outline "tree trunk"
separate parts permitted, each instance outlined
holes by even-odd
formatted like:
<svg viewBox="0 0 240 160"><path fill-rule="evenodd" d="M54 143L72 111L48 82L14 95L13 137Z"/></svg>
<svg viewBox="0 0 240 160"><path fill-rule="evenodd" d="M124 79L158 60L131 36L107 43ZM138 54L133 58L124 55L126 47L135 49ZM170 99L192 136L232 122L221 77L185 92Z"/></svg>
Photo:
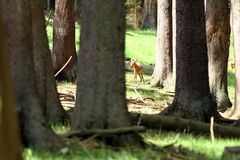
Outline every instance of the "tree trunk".
<svg viewBox="0 0 240 160"><path fill-rule="evenodd" d="M73 67L72 67L74 63L76 63L77 58L75 46L75 27L74 6L74 0L57 0L56 3L55 13L54 17L53 28L53 48L52 57L53 65L55 73L62 68L67 61L72 56L71 62L68 65L58 76L59 79L62 79L73 80L75 75L72 75Z"/></svg>
<svg viewBox="0 0 240 160"><path fill-rule="evenodd" d="M144 0L143 17L141 27L143 29L157 29L157 0Z"/></svg>
<svg viewBox="0 0 240 160"><path fill-rule="evenodd" d="M131 126L130 119L127 109L125 90L124 54L125 30L125 18L124 1L114 0L105 1L101 0L82 0L81 34L80 45L81 46L78 58L79 66L78 64L77 91L77 98L75 110L72 122L72 129L107 129ZM114 145L119 144L125 144L128 142L137 143L138 141L134 135L129 136L115 136L111 139L107 139L106 142Z"/></svg>
<svg viewBox="0 0 240 160"><path fill-rule="evenodd" d="M233 27L234 45L235 63L235 96L234 105L232 109L232 113L229 115L233 118L238 118L239 120L240 114L240 29L239 31L240 25L240 1L238 0L234 0L232 1L232 5Z"/></svg>
<svg viewBox="0 0 240 160"><path fill-rule="evenodd" d="M75 0L74 8L75 18L75 22L76 20L79 24L81 20L81 8L80 10L81 6L81 0Z"/></svg>
<svg viewBox="0 0 240 160"><path fill-rule="evenodd" d="M51 61L51 54L49 49L47 36L45 24L44 14L41 2L42 1L36 0L32 2L32 21L33 29L32 27L33 33L33 47L34 61L36 78L38 95L41 104L44 108L44 112L46 115L49 123L53 123L64 122L66 118L66 114L62 106L61 105L58 95L56 87L56 83L54 77L53 71L53 67Z"/></svg>
<svg viewBox="0 0 240 160"><path fill-rule="evenodd" d="M10 67L8 54L7 47L3 33L4 33L2 19L1 15L0 17L0 159L7 160L22 160L21 156L20 137L17 119L16 108L13 90L12 81L10 73Z"/></svg>
<svg viewBox="0 0 240 160"><path fill-rule="evenodd" d="M229 1L225 0L206 0L206 20L207 18L206 25L207 39L208 49L209 71L209 77L210 89L212 96L216 103L217 107L220 111L224 111L232 106L228 96L227 83L227 70L229 50L230 38L230 16Z"/></svg>
<svg viewBox="0 0 240 160"><path fill-rule="evenodd" d="M209 87L208 76L208 60L207 53L206 34L204 10L204 0L192 0L188 1L176 0L176 16L177 27L176 34L176 79L175 96L173 102L165 112L165 114L169 114L180 117L191 119L204 121L208 121L212 113L216 113L216 108L214 103L211 98Z"/></svg>
<svg viewBox="0 0 240 160"><path fill-rule="evenodd" d="M153 76L152 75L151 84L153 86L159 86L163 87L172 84L173 65L172 48L172 0L158 0L158 15L157 42L157 48L156 59L156 63Z"/></svg>
<svg viewBox="0 0 240 160"><path fill-rule="evenodd" d="M52 130L48 126L45 117L43 113L43 107L40 102L38 98L37 92L33 59L32 29L31 2L27 0L18 1L18 3L13 0L5 0L1 1L1 6L3 6L4 24L6 24L6 32L8 47L10 51L11 69L14 82L14 86L17 108L19 116L22 138L24 145L44 149L50 147L59 147L63 144L59 137L54 134Z"/></svg>

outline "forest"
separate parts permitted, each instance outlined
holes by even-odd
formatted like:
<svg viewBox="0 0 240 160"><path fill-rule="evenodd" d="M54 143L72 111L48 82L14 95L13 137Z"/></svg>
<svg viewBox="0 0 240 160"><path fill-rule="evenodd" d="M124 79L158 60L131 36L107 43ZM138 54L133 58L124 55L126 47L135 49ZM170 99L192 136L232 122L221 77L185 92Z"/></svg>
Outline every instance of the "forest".
<svg viewBox="0 0 240 160"><path fill-rule="evenodd" d="M219 160L240 160L240 4L240 0L32 0L0 0L0 160Z"/></svg>

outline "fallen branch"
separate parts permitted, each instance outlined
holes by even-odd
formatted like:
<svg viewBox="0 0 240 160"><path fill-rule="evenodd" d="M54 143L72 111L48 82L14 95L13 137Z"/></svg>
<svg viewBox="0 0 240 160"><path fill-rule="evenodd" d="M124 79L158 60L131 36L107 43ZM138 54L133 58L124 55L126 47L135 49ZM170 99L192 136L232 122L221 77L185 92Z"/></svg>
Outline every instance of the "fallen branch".
<svg viewBox="0 0 240 160"><path fill-rule="evenodd" d="M131 113L131 117L133 121L138 122L141 117L140 125L141 125L147 128L156 129L160 129L172 131L185 131L192 132L198 134L209 134L210 123L205 123L192 120L182 119L184 118L178 118L160 115L159 114L153 115ZM214 133L216 136L229 137L240 137L240 128L238 127L227 126L218 124L215 124L213 128L214 128Z"/></svg>
<svg viewBox="0 0 240 160"><path fill-rule="evenodd" d="M68 60L64 65L54 76L57 77L57 76L68 64L72 58L72 56L70 56L70 58Z"/></svg>
<svg viewBox="0 0 240 160"><path fill-rule="evenodd" d="M136 89L138 86L137 84L137 86L133 88L135 92L143 103L146 103L142 97L138 92Z"/></svg>
<svg viewBox="0 0 240 160"><path fill-rule="evenodd" d="M81 137L92 136L94 135L102 137L106 137L114 135L119 135L126 134L143 132L145 131L145 127L141 126L133 126L131 127L116 128L110 129L92 129L80 130L70 131L69 133L62 135L65 137L71 138L72 137Z"/></svg>

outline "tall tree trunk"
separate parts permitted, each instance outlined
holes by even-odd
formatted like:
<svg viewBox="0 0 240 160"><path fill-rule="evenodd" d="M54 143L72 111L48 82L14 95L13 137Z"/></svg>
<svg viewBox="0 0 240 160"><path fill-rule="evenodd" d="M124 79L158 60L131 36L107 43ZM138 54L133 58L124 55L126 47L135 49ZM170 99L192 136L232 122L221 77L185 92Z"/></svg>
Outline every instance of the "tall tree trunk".
<svg viewBox="0 0 240 160"><path fill-rule="evenodd" d="M57 0L56 3L55 13L54 17L53 28L53 50L52 55L53 65L55 73L61 69L71 56L72 56L72 58L70 62L66 68L60 73L58 77L61 79L66 79L71 80L73 79L75 75L71 75L72 71L72 67L75 62L76 62L77 58L75 46L75 27L74 6L74 0Z"/></svg>
<svg viewBox="0 0 240 160"><path fill-rule="evenodd" d="M232 113L229 115L233 118L238 118L239 120L240 114L240 1L238 0L232 0L232 12L233 20L232 18L233 27L234 45L235 63L235 96L234 105L232 109Z"/></svg>
<svg viewBox="0 0 240 160"><path fill-rule="evenodd" d="M151 84L153 86L159 86L163 87L167 85L172 84L173 64L173 59L172 34L172 0L158 0L158 21L157 36L156 63L153 76L152 75Z"/></svg>
<svg viewBox="0 0 240 160"><path fill-rule="evenodd" d="M157 0L144 0L143 17L141 27L143 29L157 29Z"/></svg>
<svg viewBox="0 0 240 160"><path fill-rule="evenodd" d="M38 96L37 92L35 74L33 60L32 28L31 6L31 2L27 0L18 1L18 3L13 0L4 0L0 2L3 7L4 23L6 26L8 48L10 48L10 52L11 68L13 76L14 83L14 87L18 114L19 114L20 125L22 136L23 143L27 146L31 146L37 148L59 147L63 144L59 137L48 127L45 117L43 113L43 107L40 102Z"/></svg>
<svg viewBox="0 0 240 160"><path fill-rule="evenodd" d="M228 96L227 81L227 70L229 50L230 38L230 16L229 1L225 0L206 0L206 25L207 39L208 49L209 71L209 77L210 89L212 96L212 98L216 101L217 107L220 111L224 111L232 106Z"/></svg>
<svg viewBox="0 0 240 160"><path fill-rule="evenodd" d="M5 160L18 160L22 159L21 156L20 136L19 131L17 119L16 108L14 96L12 83L12 79L10 73L10 68L9 59L7 51L7 46L4 35L3 34L4 32L3 27L2 18L0 15L0 159Z"/></svg>
<svg viewBox="0 0 240 160"><path fill-rule="evenodd" d="M129 115L127 109L125 90L124 58L125 26L125 20L124 1L114 0L105 1L103 0L82 0L81 36L80 43L81 47L78 59L79 64L78 68L77 87L77 100L74 114L72 122L72 129L89 129L100 128L104 129L111 128L126 127L131 125ZM123 137L114 137L109 142L115 144L130 142L136 143L138 141L132 136Z"/></svg>
<svg viewBox="0 0 240 160"><path fill-rule="evenodd" d="M80 24L81 18L81 8L80 10L81 6L81 0L75 0L74 9L75 17L75 21L78 21Z"/></svg>
<svg viewBox="0 0 240 160"><path fill-rule="evenodd" d="M47 116L48 122L53 123L64 122L66 118L66 114L60 102L56 87L56 83L54 78L52 62L51 61L51 54L49 49L45 23L43 8L40 0L36 0L32 2L32 21L33 29L32 27L33 33L33 47L34 61L37 86L38 93L41 106L44 106L44 112Z"/></svg>
<svg viewBox="0 0 240 160"><path fill-rule="evenodd" d="M186 118L204 121L208 121L212 113L216 113L216 108L211 96L209 88L208 75L208 60L207 53L206 34L204 10L204 0L190 0L188 1L176 0L176 16L177 27L176 40L176 64L177 72L176 79L175 96L173 102L170 106L164 113Z"/></svg>

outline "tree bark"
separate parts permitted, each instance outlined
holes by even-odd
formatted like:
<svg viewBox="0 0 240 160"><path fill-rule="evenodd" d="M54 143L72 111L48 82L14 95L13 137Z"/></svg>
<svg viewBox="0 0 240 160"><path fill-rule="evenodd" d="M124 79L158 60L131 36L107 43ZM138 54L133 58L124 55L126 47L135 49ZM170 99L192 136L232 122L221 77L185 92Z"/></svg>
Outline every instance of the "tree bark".
<svg viewBox="0 0 240 160"><path fill-rule="evenodd" d="M204 0L192 0L188 1L176 0L176 16L177 27L176 34L176 79L175 96L173 102L164 112L165 114L169 114L180 117L197 120L204 121L208 121L211 115L216 113L216 109L215 104L211 98L209 87L208 74L208 59L207 55L206 32L205 24L204 7Z"/></svg>
<svg viewBox="0 0 240 160"><path fill-rule="evenodd" d="M171 85L173 82L172 76L173 72L173 59L172 34L172 0L158 0L158 13L157 36L156 63L154 71L154 73L152 76L151 82L151 86L159 86L163 87L169 85Z"/></svg>
<svg viewBox="0 0 240 160"><path fill-rule="evenodd" d="M7 43L10 53L10 57L12 74L14 82L14 88L16 100L18 114L19 116L22 140L25 146L31 146L38 149L43 149L50 148L61 147L63 144L59 137L48 127L45 117L43 113L43 107L40 103L37 92L35 74L33 60L32 27L31 6L31 2L27 0L18 1L18 3L13 0L4 0L0 2L3 7L4 19L4 24L6 24L6 29Z"/></svg>
<svg viewBox="0 0 240 160"><path fill-rule="evenodd" d="M209 71L209 76L210 90L212 97L215 101L217 105L217 110L224 111L232 106L228 96L227 81L227 70L229 50L230 40L230 16L229 1L225 0L206 0L206 23L207 41L208 49Z"/></svg>
<svg viewBox="0 0 240 160"><path fill-rule="evenodd" d="M233 28L234 46L235 65L235 94L234 105L229 116L232 118L236 118L239 119L240 115L240 29L239 31L240 25L240 1L236 0L233 0L232 3L232 12L233 20L232 18Z"/></svg>
<svg viewBox="0 0 240 160"><path fill-rule="evenodd" d="M75 44L75 27L74 6L74 0L57 0L56 3L55 13L54 17L53 28L53 47L52 58L54 70L55 73L62 68L67 61L72 56L71 62L68 65L58 76L59 79L63 79L72 80L76 77L75 76L73 64L76 63L77 59Z"/></svg>
<svg viewBox="0 0 240 160"><path fill-rule="evenodd" d="M82 0L81 34L80 41L80 51L78 58L79 66L78 64L77 91L77 100L72 122L72 130L83 129L107 129L131 126L130 118L127 109L125 90L124 54L125 30L125 18L124 1L114 0L102 1L104 0ZM126 142L137 143L139 142L136 135L133 135L113 137L106 140L107 144L111 143L113 145L126 144Z"/></svg>
<svg viewBox="0 0 240 160"><path fill-rule="evenodd" d="M8 54L6 40L5 42L5 37L3 34L4 32L2 20L2 16L0 16L0 159L15 160L21 160L22 158L21 153L20 138L20 134L18 124L16 111L16 107L13 90L12 81L10 73L10 66Z"/></svg>
<svg viewBox="0 0 240 160"><path fill-rule="evenodd" d="M53 68L51 60L51 54L49 49L45 23L43 8L41 2L42 1L36 0L32 2L32 22L33 28L32 26L33 34L33 48L35 71L37 85L37 89L40 102L43 107L44 113L46 114L48 122L51 123L63 123L66 119L67 116L60 102L56 87L56 84L53 73Z"/></svg>
<svg viewBox="0 0 240 160"><path fill-rule="evenodd" d="M143 29L157 29L157 0L144 0L143 17L141 27Z"/></svg>

